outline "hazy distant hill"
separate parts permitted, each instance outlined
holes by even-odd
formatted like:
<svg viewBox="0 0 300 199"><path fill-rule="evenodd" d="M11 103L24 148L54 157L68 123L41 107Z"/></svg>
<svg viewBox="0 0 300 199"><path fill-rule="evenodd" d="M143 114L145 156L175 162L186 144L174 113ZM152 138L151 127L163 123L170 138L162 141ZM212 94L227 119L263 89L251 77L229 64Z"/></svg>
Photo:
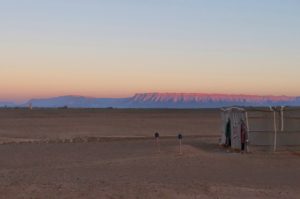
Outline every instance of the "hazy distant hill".
<svg viewBox="0 0 300 199"><path fill-rule="evenodd" d="M131 98L131 102L134 106L149 107L157 107L180 108L194 108L198 107L205 108L210 108L228 106L273 106L290 105L288 106L296 105L300 105L300 98L295 97L281 96L268 96L246 95L236 95L214 94L188 93L145 93L141 94L137 94Z"/></svg>
<svg viewBox="0 0 300 199"><path fill-rule="evenodd" d="M30 100L24 105L22 106L29 106L30 103L33 107L63 107L65 106L73 108L95 108L116 107L121 107L122 104L126 102L128 98L95 98L79 96L60 96L62 97L58 97L43 99L34 99Z"/></svg>
<svg viewBox="0 0 300 199"><path fill-rule="evenodd" d="M0 107L14 107L15 105L15 103L11 102L6 102L8 101L4 102L6 101L0 101Z"/></svg>
<svg viewBox="0 0 300 199"><path fill-rule="evenodd" d="M76 108L104 108L108 107L123 108L212 108L228 106L300 106L300 97L278 96L268 96L246 95L236 95L214 94L188 93L141 93L128 98L94 98L79 96L66 96L43 99L32 99L22 106L27 106L31 103L33 107L61 107L66 106Z"/></svg>

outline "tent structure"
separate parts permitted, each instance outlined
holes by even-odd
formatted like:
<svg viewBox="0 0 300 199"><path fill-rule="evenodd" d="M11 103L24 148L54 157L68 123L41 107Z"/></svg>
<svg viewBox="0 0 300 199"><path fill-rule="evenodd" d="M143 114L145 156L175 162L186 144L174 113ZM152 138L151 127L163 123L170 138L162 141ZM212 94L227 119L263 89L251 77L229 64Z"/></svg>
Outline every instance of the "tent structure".
<svg viewBox="0 0 300 199"><path fill-rule="evenodd" d="M241 150L241 138L242 124L246 125L246 127L248 127L247 122L248 124L247 118L247 114L246 110L241 108L235 107L229 107L231 108L222 109L222 115L221 113L222 120L222 124L221 143L219 144L225 145L229 145L227 146L233 148L231 149ZM248 136L249 135L245 136L248 137Z"/></svg>
<svg viewBox="0 0 300 199"><path fill-rule="evenodd" d="M285 146L300 146L300 108L292 107L273 107L251 108L245 108L231 107L222 109L221 115L222 117L221 144L226 145L226 127L228 127L228 122L230 122L231 140L231 148L240 150L241 144L240 134L241 128L241 122L245 123L247 127L247 134L248 142L250 146L268 146L272 147L272 150L275 151L280 147Z"/></svg>

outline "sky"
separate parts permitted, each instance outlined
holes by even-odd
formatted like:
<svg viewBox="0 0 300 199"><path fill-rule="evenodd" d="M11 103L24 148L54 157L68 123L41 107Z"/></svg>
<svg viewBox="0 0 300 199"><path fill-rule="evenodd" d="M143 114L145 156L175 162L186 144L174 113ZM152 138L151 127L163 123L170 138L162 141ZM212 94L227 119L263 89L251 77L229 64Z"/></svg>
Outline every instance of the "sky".
<svg viewBox="0 0 300 199"><path fill-rule="evenodd" d="M294 0L144 0L0 0L0 100L23 101L32 98L40 98L65 95L80 95L98 97L124 97L143 92L225 93L230 94L285 95L300 96L300 1Z"/></svg>

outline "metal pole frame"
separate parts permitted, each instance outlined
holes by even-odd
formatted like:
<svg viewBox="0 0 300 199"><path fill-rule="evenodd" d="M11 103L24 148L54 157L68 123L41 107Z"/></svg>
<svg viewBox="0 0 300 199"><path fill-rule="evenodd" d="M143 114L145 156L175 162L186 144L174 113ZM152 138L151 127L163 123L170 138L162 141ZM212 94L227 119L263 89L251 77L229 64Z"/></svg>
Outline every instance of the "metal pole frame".
<svg viewBox="0 0 300 199"><path fill-rule="evenodd" d="M270 110L273 111L274 117L273 116L274 130L274 141L273 148L273 152L276 152L277 144L277 131L276 116L276 110L272 107L270 107Z"/></svg>
<svg viewBox="0 0 300 199"><path fill-rule="evenodd" d="M284 131L284 108L286 107L282 106L281 107L281 111L280 109L281 113L280 111L281 115L281 131Z"/></svg>
<svg viewBox="0 0 300 199"><path fill-rule="evenodd" d="M250 141L249 143L250 134L249 136L250 132L250 128L249 123L248 113L249 112L245 111L246 122L247 128L247 133L246 148L246 152L250 152L250 145L249 147L250 143L249 145Z"/></svg>

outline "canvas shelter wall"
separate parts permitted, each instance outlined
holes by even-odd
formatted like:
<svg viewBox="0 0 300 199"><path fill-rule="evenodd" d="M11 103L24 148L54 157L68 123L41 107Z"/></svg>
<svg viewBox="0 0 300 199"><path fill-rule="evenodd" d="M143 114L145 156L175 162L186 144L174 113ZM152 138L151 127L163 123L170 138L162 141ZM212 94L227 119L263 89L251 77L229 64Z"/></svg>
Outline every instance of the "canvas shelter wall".
<svg viewBox="0 0 300 199"><path fill-rule="evenodd" d="M249 137L250 145L263 146L273 146L274 144L275 135L274 131L269 131L271 132L251 132L249 133ZM276 143L277 147L284 146L299 146L300 144L300 133L298 132L294 132L278 131L277 134L277 141Z"/></svg>
<svg viewBox="0 0 300 199"><path fill-rule="evenodd" d="M279 133L277 137L277 145L280 146L300 146L300 108L294 107L285 107L282 112L283 116L283 128L280 128Z"/></svg>
<svg viewBox="0 0 300 199"><path fill-rule="evenodd" d="M249 111L247 112L248 116L248 122L249 126L248 128L249 132L248 134L249 144L252 145L266 145L266 146L275 144L274 143L274 112L267 109L265 110L255 110ZM278 116L275 118L279 118ZM278 125L279 119L277 123Z"/></svg>
<svg viewBox="0 0 300 199"><path fill-rule="evenodd" d="M249 137L250 145L270 146L274 145L275 134L274 129L274 112L267 109L262 110L248 110L249 133ZM300 145L300 109L292 108L284 108L282 113L278 107L275 113L276 120L277 138L276 144L278 147L283 146L289 146ZM282 125L281 118L283 118L283 123ZM282 132L282 126L284 130Z"/></svg>
<svg viewBox="0 0 300 199"><path fill-rule="evenodd" d="M230 115L231 123L231 148L236 149L241 149L241 121L243 121L246 125L246 119L245 112L237 110L233 110Z"/></svg>
<svg viewBox="0 0 300 199"><path fill-rule="evenodd" d="M251 111L247 112L248 115L249 131L259 132L266 131L274 131L274 115L272 111ZM277 113L276 121L277 125L279 124L280 120L279 116Z"/></svg>
<svg viewBox="0 0 300 199"><path fill-rule="evenodd" d="M290 132L290 131L294 132L295 131L300 133L300 109L298 108L284 108L283 113L283 117L284 123L283 127L284 131Z"/></svg>

